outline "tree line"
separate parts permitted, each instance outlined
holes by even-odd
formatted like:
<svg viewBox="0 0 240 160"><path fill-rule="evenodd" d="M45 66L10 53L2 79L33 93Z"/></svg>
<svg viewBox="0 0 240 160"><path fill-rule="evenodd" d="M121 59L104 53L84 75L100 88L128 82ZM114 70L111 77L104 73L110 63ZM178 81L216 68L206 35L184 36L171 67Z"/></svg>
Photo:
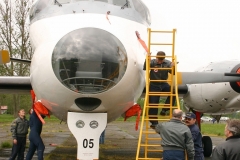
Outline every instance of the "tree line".
<svg viewBox="0 0 240 160"><path fill-rule="evenodd" d="M0 50L9 50L10 57L22 59L31 60L33 54L33 50L30 44L29 29L29 14L30 8L33 2L32 0L2 0L0 3ZM27 109L31 104L30 92L29 95L9 94L0 94L0 105L7 105L9 109L9 113L13 114L15 116L17 115L17 111L21 108ZM29 76L30 72L30 65L11 61L11 62L6 64L0 65L0 76Z"/></svg>

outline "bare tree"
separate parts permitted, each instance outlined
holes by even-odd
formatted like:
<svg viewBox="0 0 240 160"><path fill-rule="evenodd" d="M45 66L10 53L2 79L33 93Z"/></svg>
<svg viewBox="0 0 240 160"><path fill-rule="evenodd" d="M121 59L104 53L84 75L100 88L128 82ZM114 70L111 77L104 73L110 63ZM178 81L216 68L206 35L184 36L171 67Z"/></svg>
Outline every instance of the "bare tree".
<svg viewBox="0 0 240 160"><path fill-rule="evenodd" d="M11 57L25 59L31 59L33 54L32 49L30 45L29 34L28 29L29 31L29 23L28 17L30 9L30 5L32 4L32 0L17 0L13 1L9 0L3 0L3 2L0 2L0 49L5 49L9 51ZM14 62L10 62L10 63L0 66L0 75L9 76L28 76L30 72L29 65L21 63ZM19 106L20 102L19 95L13 95L13 105L14 109L13 109L15 116L18 109L19 111Z"/></svg>

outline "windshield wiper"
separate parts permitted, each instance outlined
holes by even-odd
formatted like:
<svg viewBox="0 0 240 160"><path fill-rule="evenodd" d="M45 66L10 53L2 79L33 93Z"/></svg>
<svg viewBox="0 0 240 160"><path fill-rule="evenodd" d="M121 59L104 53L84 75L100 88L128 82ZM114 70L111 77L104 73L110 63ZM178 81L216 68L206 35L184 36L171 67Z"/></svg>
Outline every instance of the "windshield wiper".
<svg viewBox="0 0 240 160"><path fill-rule="evenodd" d="M59 7L62 7L62 4L60 3L56 0L55 0L54 4L58 4Z"/></svg>

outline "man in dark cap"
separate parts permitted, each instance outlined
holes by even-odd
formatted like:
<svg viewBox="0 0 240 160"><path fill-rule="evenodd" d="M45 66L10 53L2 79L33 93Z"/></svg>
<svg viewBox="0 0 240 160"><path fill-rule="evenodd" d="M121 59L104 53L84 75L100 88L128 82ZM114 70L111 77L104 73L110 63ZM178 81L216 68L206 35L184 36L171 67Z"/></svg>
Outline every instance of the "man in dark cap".
<svg viewBox="0 0 240 160"><path fill-rule="evenodd" d="M196 124L196 115L194 113L188 112L190 113L186 113L185 118L185 123L189 128L191 132L194 144L195 153L194 160L204 160L203 150L202 143L202 135L200 131L198 126Z"/></svg>

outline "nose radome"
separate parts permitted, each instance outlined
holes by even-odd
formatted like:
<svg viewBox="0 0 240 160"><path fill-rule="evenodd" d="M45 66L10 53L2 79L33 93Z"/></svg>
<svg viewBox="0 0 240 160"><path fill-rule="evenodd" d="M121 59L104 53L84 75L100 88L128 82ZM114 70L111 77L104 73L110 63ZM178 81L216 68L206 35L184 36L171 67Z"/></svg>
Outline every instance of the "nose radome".
<svg viewBox="0 0 240 160"><path fill-rule="evenodd" d="M52 57L52 65L54 72L56 76L63 85L69 89L82 94L89 93L99 93L108 90L117 84L121 80L124 75L126 71L127 65L128 60L126 50L125 48L118 38L112 34L104 30L96 28L80 28L82 29L75 30L67 34L59 40L57 44L54 49Z"/></svg>

